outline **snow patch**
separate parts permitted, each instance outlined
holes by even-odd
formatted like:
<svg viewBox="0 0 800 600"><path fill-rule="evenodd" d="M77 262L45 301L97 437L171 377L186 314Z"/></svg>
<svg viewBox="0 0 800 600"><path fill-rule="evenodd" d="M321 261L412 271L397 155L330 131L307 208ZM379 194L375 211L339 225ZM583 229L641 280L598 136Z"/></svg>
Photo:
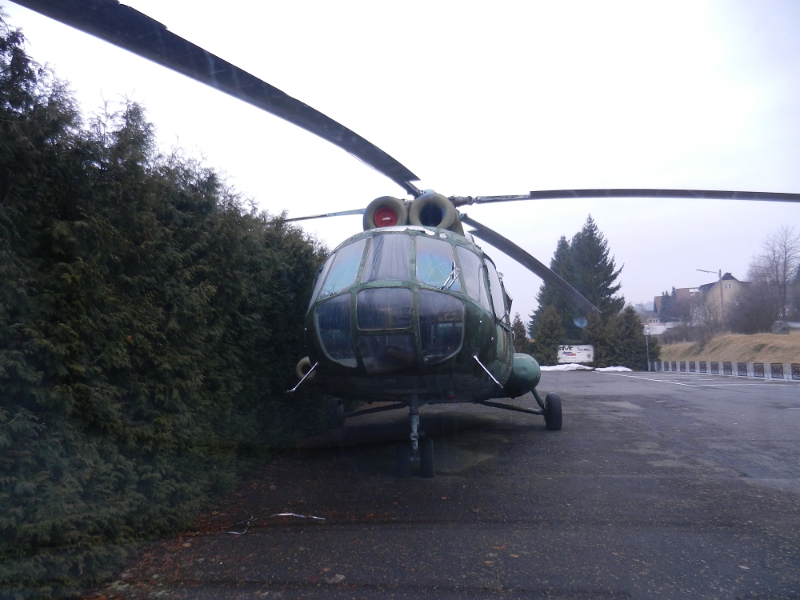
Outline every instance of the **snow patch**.
<svg viewBox="0 0 800 600"><path fill-rule="evenodd" d="M555 366L540 366L541 371L586 371L609 372L631 372L632 369L622 366L613 366L602 368L595 368L584 365L573 363L568 364L562 364Z"/></svg>

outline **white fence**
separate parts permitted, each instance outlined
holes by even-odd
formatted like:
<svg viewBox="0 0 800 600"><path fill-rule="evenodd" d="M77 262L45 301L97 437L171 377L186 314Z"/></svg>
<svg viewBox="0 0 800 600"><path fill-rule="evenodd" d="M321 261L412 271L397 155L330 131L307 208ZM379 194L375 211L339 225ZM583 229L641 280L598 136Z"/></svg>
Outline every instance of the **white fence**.
<svg viewBox="0 0 800 600"><path fill-rule="evenodd" d="M650 369L654 371L693 373L723 375L774 380L789 380L800 381L800 363L769 363L747 362L709 361L650 361Z"/></svg>

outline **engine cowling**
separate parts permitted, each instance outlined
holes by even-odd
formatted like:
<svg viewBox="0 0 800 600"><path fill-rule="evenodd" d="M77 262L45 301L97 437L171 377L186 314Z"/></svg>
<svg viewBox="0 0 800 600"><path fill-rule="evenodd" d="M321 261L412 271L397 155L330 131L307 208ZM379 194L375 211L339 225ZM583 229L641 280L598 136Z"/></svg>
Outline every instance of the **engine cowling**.
<svg viewBox="0 0 800 600"><path fill-rule="evenodd" d="M413 201L409 210L408 219L410 224L434 227L445 229L450 229L457 221L458 214L454 206L450 200L442 195L432 191L425 193Z"/></svg>
<svg viewBox="0 0 800 600"><path fill-rule="evenodd" d="M363 227L365 231L377 228L399 225L406 225L408 222L408 210L404 201L390 196L383 196L372 201L366 208L363 218Z"/></svg>

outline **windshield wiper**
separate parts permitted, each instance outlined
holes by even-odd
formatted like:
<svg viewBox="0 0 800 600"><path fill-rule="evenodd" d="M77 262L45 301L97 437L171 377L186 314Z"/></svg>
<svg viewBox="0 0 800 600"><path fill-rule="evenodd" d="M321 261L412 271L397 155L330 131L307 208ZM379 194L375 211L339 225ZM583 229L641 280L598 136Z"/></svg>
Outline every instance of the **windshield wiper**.
<svg viewBox="0 0 800 600"><path fill-rule="evenodd" d="M451 273L440 288L440 290L444 290L449 289L454 285L457 280L458 274L461 271L456 266L455 260L454 262L453 260L452 265Z"/></svg>

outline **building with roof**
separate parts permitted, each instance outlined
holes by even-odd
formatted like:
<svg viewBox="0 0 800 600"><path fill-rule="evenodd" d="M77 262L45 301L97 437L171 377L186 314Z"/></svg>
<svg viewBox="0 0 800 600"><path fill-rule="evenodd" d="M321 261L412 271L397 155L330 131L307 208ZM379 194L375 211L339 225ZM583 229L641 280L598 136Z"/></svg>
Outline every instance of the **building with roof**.
<svg viewBox="0 0 800 600"><path fill-rule="evenodd" d="M719 315L719 319L723 326L727 322L726 309L730 311L734 305L738 297L749 284L749 282L740 281L729 273L725 273L718 281L699 286L700 293L709 307L715 314Z"/></svg>
<svg viewBox="0 0 800 600"><path fill-rule="evenodd" d="M729 273L725 273L716 281L692 288L674 288L674 301L676 305L684 307L682 310L686 316L691 315L690 319L694 321L706 321L710 319L719 322L724 326L727 321L726 312L732 309L740 295L749 283L740 281ZM655 296L654 303L656 313L660 316L665 315L662 311L663 296ZM674 307L666 313L675 316Z"/></svg>

